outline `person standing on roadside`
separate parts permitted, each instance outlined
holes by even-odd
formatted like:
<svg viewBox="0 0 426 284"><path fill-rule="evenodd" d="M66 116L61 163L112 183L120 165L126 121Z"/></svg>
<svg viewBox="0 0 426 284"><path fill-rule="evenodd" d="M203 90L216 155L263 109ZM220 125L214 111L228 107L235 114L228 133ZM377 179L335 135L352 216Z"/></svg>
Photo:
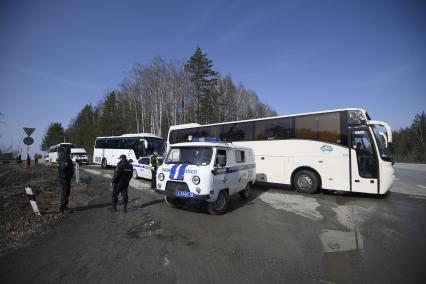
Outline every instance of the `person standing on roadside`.
<svg viewBox="0 0 426 284"><path fill-rule="evenodd" d="M117 211L118 194L121 193L122 198L123 202L123 212L127 214L128 194L128 186L133 174L133 166L130 164L125 155L122 155L119 157L120 161L116 167L112 181L113 188L112 195L112 211L115 212Z"/></svg>
<svg viewBox="0 0 426 284"><path fill-rule="evenodd" d="M38 155L36 152L34 155L34 164L37 165L38 163Z"/></svg>
<svg viewBox="0 0 426 284"><path fill-rule="evenodd" d="M67 206L71 188L71 179L73 178L74 170L74 166L72 161L70 157L71 150L69 149L65 149L64 154L62 158L59 162L58 170L60 182L61 182L62 189L60 201L60 207L59 209L61 213L64 213L64 210L69 208Z"/></svg>
<svg viewBox="0 0 426 284"><path fill-rule="evenodd" d="M151 189L155 189L156 187L156 180L157 170L159 166L159 162L157 157L157 153L155 150L152 156L151 154L150 160L152 176L151 183Z"/></svg>

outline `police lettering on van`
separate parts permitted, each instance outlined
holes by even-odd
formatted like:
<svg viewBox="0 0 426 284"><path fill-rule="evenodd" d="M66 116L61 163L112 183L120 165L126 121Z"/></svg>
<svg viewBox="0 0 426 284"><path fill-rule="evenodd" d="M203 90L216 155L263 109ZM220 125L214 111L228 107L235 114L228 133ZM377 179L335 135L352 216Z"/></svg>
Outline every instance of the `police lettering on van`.
<svg viewBox="0 0 426 284"><path fill-rule="evenodd" d="M244 147L239 147L232 144L224 143L202 142L190 142L175 144L169 151L158 171L156 192L165 195L166 203L173 207L177 207L187 200L204 200L208 202L208 209L211 214L222 214L226 212L229 204L229 196L233 194L239 193L242 198L248 198L251 187L255 180L255 165L253 152L250 148Z"/></svg>

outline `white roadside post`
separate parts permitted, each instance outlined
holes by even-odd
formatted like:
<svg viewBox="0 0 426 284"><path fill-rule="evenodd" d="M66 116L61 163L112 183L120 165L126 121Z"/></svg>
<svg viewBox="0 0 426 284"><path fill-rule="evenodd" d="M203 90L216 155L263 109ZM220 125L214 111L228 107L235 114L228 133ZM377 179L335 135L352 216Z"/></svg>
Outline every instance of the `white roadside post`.
<svg viewBox="0 0 426 284"><path fill-rule="evenodd" d="M28 197L30 201L30 203L35 214L39 216L41 215L34 195L31 188L29 187L25 187L25 190Z"/></svg>
<svg viewBox="0 0 426 284"><path fill-rule="evenodd" d="M78 162L76 162L76 168L75 166L76 176L76 183L80 183L80 166Z"/></svg>

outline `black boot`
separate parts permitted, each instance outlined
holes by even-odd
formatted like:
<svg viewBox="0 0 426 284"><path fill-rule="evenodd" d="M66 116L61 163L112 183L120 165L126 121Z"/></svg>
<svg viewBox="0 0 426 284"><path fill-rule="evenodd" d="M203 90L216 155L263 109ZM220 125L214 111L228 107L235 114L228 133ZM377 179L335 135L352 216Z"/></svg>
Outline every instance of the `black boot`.
<svg viewBox="0 0 426 284"><path fill-rule="evenodd" d="M127 204L128 203L124 204L123 211L125 213L127 213Z"/></svg>

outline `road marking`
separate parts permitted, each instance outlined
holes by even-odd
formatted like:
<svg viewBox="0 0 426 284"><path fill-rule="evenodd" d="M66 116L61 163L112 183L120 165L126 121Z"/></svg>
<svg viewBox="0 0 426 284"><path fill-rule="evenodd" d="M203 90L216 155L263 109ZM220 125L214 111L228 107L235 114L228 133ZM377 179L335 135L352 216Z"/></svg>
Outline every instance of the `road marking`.
<svg viewBox="0 0 426 284"><path fill-rule="evenodd" d="M417 187L424 189L426 189L426 186L421 185L417 185Z"/></svg>

